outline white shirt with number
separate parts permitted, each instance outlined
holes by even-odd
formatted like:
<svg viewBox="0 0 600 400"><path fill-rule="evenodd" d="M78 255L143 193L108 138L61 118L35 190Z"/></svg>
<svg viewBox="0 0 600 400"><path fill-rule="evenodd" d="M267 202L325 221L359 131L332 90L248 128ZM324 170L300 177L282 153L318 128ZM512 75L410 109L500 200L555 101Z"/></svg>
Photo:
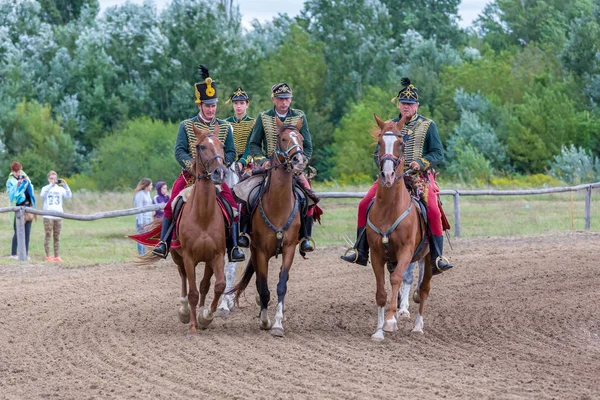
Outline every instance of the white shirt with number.
<svg viewBox="0 0 600 400"><path fill-rule="evenodd" d="M43 209L45 210L63 212L63 198L67 198L67 199L72 197L72 193L68 186L65 188L56 184L52 183L43 187L40 194L44 201ZM63 218L52 216L44 216L44 218L51 219L61 219Z"/></svg>

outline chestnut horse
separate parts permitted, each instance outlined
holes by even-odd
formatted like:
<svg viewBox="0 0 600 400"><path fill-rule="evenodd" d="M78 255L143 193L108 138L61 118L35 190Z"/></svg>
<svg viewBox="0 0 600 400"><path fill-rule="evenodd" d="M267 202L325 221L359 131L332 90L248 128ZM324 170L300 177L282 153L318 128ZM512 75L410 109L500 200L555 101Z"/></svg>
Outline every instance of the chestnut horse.
<svg viewBox="0 0 600 400"><path fill-rule="evenodd" d="M404 272L411 262L422 260L425 262L424 274L418 290L419 303L419 313L415 320L413 331L422 333L424 306L429 293L432 274L430 265L429 248L424 241L425 226L418 211L418 205L412 198L404 183L404 144L401 132L405 122L403 119L397 122L389 121L385 122L374 115L379 129L376 133L379 151L378 158L380 183L377 189L376 198L368 216L367 238L371 252L371 261L376 279L376 301L378 308L378 321L376 330L371 337L374 340L384 340L384 332L393 332L397 330L396 312L397 308L397 299ZM385 288L385 267L387 262L393 292L386 312L387 294Z"/></svg>
<svg viewBox="0 0 600 400"><path fill-rule="evenodd" d="M196 153L195 162L196 180L181 216L178 235L182 247L169 250L178 267L181 279L182 295L179 316L183 323L189 323L188 337L197 335L198 324L203 330L211 323L226 285L224 275L224 258L226 251L226 240L225 225L222 212L217 202L215 184L223 183L227 169L224 163L224 147L218 137L219 127L217 122L213 132L201 130L194 125L193 130L196 137ZM214 296L209 310L204 307L207 294L211 284L211 276L215 274ZM196 265L200 262L205 262L204 274L200 283L200 299L196 283ZM196 317L198 301L201 308Z"/></svg>
<svg viewBox="0 0 600 400"><path fill-rule="evenodd" d="M283 125L277 118L278 138L276 148L270 160L270 168L260 197L258 209L252 216L251 247L251 258L240 281L232 290L236 295L236 302L247 286L252 276L256 270L256 285L260 300L260 329L269 330L274 336L283 337L284 301L289 273L294 257L294 252L298 243L298 235L300 227L300 217L299 202L293 191L293 175L303 171L307 164L308 160L303 151L303 137L299 132L302 125L302 119L295 125ZM278 302L274 325L272 327L268 314L268 306L270 299L270 292L268 286L268 264L270 259L282 253L282 263L277 286Z"/></svg>

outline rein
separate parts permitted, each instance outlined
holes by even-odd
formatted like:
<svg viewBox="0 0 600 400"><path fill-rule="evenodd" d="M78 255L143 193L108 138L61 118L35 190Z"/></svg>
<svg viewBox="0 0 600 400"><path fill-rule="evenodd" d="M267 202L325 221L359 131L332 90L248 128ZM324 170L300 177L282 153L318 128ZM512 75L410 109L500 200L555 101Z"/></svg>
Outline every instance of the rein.
<svg viewBox="0 0 600 400"><path fill-rule="evenodd" d="M200 150L200 145L198 142L196 145L196 153L200 164L206 173L202 174L197 174L196 178L197 180L206 179L210 179L210 175L215 171L209 171L208 167L209 167L211 162L216 159L222 159L224 163L224 157L218 154L205 161L203 156ZM215 134L209 134L205 137L215 137Z"/></svg>
<svg viewBox="0 0 600 400"><path fill-rule="evenodd" d="M399 164L404 161L404 147L405 149L404 137L408 135L400 133L395 133L388 131L381 136L393 136L402 139L402 143L401 152L402 156L396 156L393 154L386 153L381 158L378 154L378 164L380 172L380 179L383 179L383 165L385 161L392 161L394 171L398 168ZM412 169L408 169L401 174L396 176L396 180L401 179L413 171Z"/></svg>

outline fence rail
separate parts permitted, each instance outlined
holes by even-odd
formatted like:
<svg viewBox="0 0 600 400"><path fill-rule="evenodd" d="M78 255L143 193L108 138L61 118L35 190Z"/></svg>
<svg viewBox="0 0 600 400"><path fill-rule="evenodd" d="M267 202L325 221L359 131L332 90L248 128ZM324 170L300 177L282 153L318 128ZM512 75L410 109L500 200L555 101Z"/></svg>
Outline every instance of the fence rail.
<svg viewBox="0 0 600 400"><path fill-rule="evenodd" d="M443 196L453 196L454 206L454 236L459 238L461 229L460 216L460 196L510 196L537 195L569 192L586 191L584 215L585 225L585 230L590 230L591 212L591 203L592 189L600 187L600 182L588 184L583 184L575 186L540 189L518 190L443 190L439 193ZM89 221L106 218L113 218L154 211L164 208L164 204L156 204L149 206L95 213L88 215L81 215L42 210L21 206L0 208L0 213L11 212L16 212L16 228L18 247L17 253L19 261L25 261L27 258L25 242L25 212L43 216L54 216L72 220ZM316 194L322 198L363 198L367 192L322 192Z"/></svg>

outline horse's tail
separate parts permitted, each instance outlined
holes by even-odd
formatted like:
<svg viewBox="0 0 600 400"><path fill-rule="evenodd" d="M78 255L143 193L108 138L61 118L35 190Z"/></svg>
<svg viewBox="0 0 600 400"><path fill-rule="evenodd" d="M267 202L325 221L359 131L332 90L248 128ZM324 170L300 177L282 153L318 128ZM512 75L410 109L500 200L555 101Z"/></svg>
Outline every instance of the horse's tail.
<svg viewBox="0 0 600 400"><path fill-rule="evenodd" d="M138 266L142 266L156 263L163 259L163 258L154 254L150 251L148 251L148 252L142 255L138 255L134 261L133 262L134 264Z"/></svg>
<svg viewBox="0 0 600 400"><path fill-rule="evenodd" d="M227 294L235 293L235 302L239 304L239 297L244 291L247 287L255 271L251 260L249 260L244 272L242 279L229 291L228 290Z"/></svg>

